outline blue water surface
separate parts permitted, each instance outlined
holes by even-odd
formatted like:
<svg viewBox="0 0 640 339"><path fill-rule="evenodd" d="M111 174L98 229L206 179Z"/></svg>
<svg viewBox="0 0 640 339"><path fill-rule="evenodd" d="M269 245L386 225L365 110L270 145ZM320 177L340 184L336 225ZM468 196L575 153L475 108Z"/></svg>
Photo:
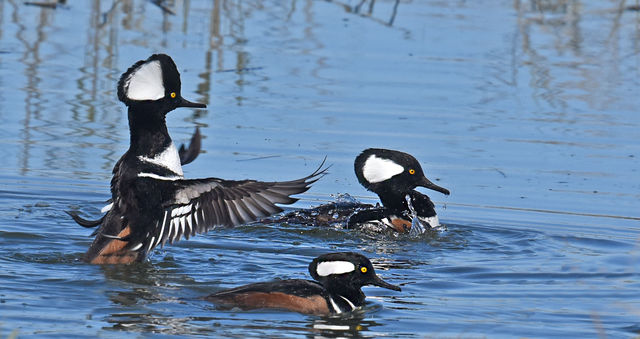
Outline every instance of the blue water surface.
<svg viewBox="0 0 640 339"><path fill-rule="evenodd" d="M626 338L640 335L640 42L640 14L636 1L519 0L513 1L260 1L206 0L150 1L139 0L34 2L3 0L0 9L0 338L58 337L295 337ZM183 97L208 104L207 110L179 109L167 115L169 130L177 144L187 142L197 126L203 135L202 154L184 169L188 178L216 176L228 179L290 180L310 174L327 155L331 171L289 208L310 208L346 192L365 202L376 202L375 196L359 185L353 172L353 159L365 147L399 149L418 158L430 179L453 192L450 196L424 190L435 202L446 231L416 238L374 235L332 228L262 223L217 230L155 251L146 263L127 266L93 266L79 260L91 242L90 231L76 225L64 212L75 209L95 218L109 196L111 168L128 147L129 137L125 107L116 97L116 80L131 64L159 52L171 55L181 71ZM222 311L199 298L224 288L276 278L308 278L307 265L315 256L334 251L357 251L371 258L380 277L402 287L402 293L366 286L368 304L363 310L342 316L321 317L274 311Z"/></svg>

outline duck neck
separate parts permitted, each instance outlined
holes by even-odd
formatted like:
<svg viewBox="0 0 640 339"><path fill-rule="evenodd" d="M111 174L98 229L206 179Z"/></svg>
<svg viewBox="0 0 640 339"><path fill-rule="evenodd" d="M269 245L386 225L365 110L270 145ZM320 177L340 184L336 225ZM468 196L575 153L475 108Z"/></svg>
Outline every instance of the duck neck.
<svg viewBox="0 0 640 339"><path fill-rule="evenodd" d="M398 212L404 211L408 211L408 208L405 196L410 192L393 191L389 190L384 192L376 192L378 195L380 200L384 207L393 211Z"/></svg>
<svg viewBox="0 0 640 339"><path fill-rule="evenodd" d="M149 113L133 107L129 107L128 115L130 134L130 151L137 155L152 156L165 150L172 142L168 132L164 114L158 113Z"/></svg>
<svg viewBox="0 0 640 339"><path fill-rule="evenodd" d="M345 312L349 312L364 305L365 296L359 287L356 288L347 284L333 283L329 283L325 287L329 295L330 300L329 301L332 305L333 308L339 308L338 313Z"/></svg>
<svg viewBox="0 0 640 339"><path fill-rule="evenodd" d="M407 203L407 195L410 198L412 207L418 216L425 217L431 217L436 215L435 206L428 196L415 190L405 192L393 191L388 191L383 194L378 194L381 201L384 207L396 213L406 213L410 214L411 212Z"/></svg>

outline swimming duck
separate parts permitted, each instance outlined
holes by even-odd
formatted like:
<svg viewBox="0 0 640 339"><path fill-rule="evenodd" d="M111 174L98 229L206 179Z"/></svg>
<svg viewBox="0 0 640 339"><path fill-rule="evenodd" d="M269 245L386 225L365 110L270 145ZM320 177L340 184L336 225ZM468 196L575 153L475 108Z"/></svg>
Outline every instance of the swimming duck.
<svg viewBox="0 0 640 339"><path fill-rule="evenodd" d="M319 226L336 226L361 229L374 232L393 232L419 234L440 225L435 206L428 196L414 189L419 186L431 189L449 195L450 191L435 184L426 178L419 162L411 155L400 151L375 148L369 148L360 153L354 161L354 170L359 183L369 190L377 194L382 204L374 206L369 204L363 204L352 198L347 194L339 196L338 201L309 209L296 211L272 218L272 222L314 225Z"/></svg>
<svg viewBox="0 0 640 339"><path fill-rule="evenodd" d="M299 279L280 280L250 284L217 292L203 298L225 308L239 308L244 310L259 309L280 309L308 314L323 315L350 312L364 305L365 296L360 287L367 285L373 285L401 292L401 288L386 282L377 275L369 259L360 254L352 252L341 252L325 254L314 259L308 267L309 272L315 281Z"/></svg>
<svg viewBox="0 0 640 339"><path fill-rule="evenodd" d="M144 60L138 61L122 75L118 83L118 97L128 108L130 147L115 165L111 182L112 202L103 209L104 216L97 220L100 226L95 233L95 238L83 259L91 264L125 264L144 260L156 246L174 242L209 230L218 226L233 226L250 222L283 211L277 204L290 204L298 200L290 196L307 191L313 183L326 173L326 168L322 169L323 164L310 175L295 180L279 182L264 182L253 180L227 180L216 178L184 179L181 163L186 160L181 158L168 132L165 119L166 114L179 107L206 108L204 104L191 102L182 97L180 75L172 58L164 54L155 54Z"/></svg>
<svg viewBox="0 0 640 339"><path fill-rule="evenodd" d="M419 227L434 228L440 225L435 206L428 196L414 189L419 186L440 192L446 195L450 194L449 190L435 184L426 178L419 162L411 155L403 152L385 149L371 148L365 150L356 157L354 164L355 172L359 182L368 190L377 194L383 206L360 210L349 217L348 228L374 227L390 228L401 233L410 232L412 227Z"/></svg>

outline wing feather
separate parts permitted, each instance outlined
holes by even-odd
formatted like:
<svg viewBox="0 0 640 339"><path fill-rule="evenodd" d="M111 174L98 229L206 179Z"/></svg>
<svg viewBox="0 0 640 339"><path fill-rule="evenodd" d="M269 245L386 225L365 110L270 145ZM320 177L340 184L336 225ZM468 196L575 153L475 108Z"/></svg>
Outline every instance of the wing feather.
<svg viewBox="0 0 640 339"><path fill-rule="evenodd" d="M174 188L174 199L166 207L165 211L171 218L173 241L207 231L218 226L235 226L253 221L269 216L283 210L276 204L290 204L299 200L290 196L308 191L311 184L326 174L327 169L322 162L319 168L308 176L296 180L281 182L262 182L253 180L235 181L228 181L215 178L188 180L164 181L158 183Z"/></svg>
<svg viewBox="0 0 640 339"><path fill-rule="evenodd" d="M196 179L161 180L151 177L137 177L141 187L150 187L154 190L145 190L145 197L155 197L147 192L162 192L162 202L158 209L139 211L135 209L127 209L119 212L118 225L126 223L131 230L131 234L113 241L124 242L119 252L132 254L131 259L126 259L140 261L158 245L164 246L167 242L172 243L221 226L230 227L254 221L283 210L277 204L290 204L299 200L290 196L302 193L309 189L310 185L326 174L328 167L324 167L324 160L319 168L310 175L296 180L281 182L262 182L253 180L229 181L216 178ZM108 234L116 234L125 226L119 226ZM115 223L115 213L113 218L108 218ZM115 208L112 214L119 208Z"/></svg>

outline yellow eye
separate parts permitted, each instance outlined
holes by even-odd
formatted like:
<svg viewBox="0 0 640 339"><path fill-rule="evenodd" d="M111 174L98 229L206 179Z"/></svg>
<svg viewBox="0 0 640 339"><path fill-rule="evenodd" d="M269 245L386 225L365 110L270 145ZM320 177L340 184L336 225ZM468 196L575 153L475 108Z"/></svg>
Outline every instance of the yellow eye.
<svg viewBox="0 0 640 339"><path fill-rule="evenodd" d="M367 267L361 267L361 269L360 269L362 273L366 273L367 271Z"/></svg>
<svg viewBox="0 0 640 339"><path fill-rule="evenodd" d="M412 176L413 175L415 174L415 170L414 169L410 169L409 172Z"/></svg>
<svg viewBox="0 0 640 339"><path fill-rule="evenodd" d="M173 92L170 94L171 98L175 98L176 96L176 94L177 93Z"/></svg>

